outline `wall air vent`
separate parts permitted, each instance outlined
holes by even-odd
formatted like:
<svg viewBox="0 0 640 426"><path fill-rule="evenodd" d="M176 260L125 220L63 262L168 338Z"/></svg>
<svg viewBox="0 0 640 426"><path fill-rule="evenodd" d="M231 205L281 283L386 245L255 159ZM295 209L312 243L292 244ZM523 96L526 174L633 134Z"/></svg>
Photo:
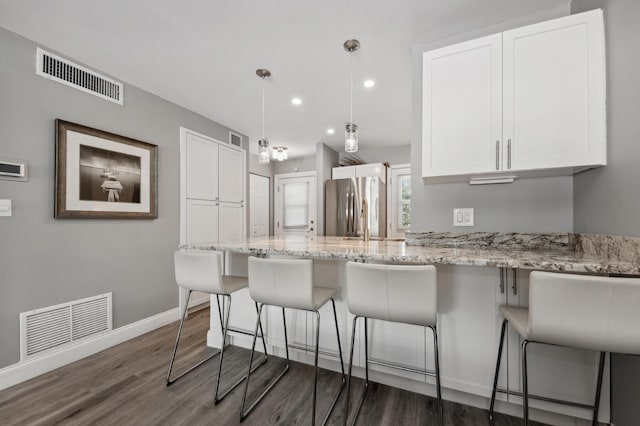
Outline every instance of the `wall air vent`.
<svg viewBox="0 0 640 426"><path fill-rule="evenodd" d="M111 79L68 60L37 47L36 74L41 76L94 95L121 105L123 105L123 83Z"/></svg>
<svg viewBox="0 0 640 426"><path fill-rule="evenodd" d="M229 134L229 142L230 144L235 146L240 147L242 146L242 136L240 136L240 135L230 131Z"/></svg>
<svg viewBox="0 0 640 426"><path fill-rule="evenodd" d="M26 312L20 313L21 361L53 351L73 345L90 337L107 331L112 330L112 292L101 295Z"/></svg>

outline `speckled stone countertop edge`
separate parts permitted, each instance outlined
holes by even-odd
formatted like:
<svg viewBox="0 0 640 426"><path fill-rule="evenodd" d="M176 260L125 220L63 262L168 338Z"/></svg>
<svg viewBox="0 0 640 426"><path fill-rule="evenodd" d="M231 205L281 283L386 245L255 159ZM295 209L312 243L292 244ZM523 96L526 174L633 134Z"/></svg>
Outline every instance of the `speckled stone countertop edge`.
<svg viewBox="0 0 640 426"><path fill-rule="evenodd" d="M402 242L382 241L364 243L360 241L346 241L337 237L321 237L293 239L281 239L272 237L232 242L218 242L182 245L181 249L218 250L255 255L266 254L274 254L310 258L392 263L399 263L518 268L536 270L575 272L579 273L604 274L640 275L640 262L622 260L605 256L603 252L594 254L568 250L547 249L519 250L512 248L472 248L416 246Z"/></svg>

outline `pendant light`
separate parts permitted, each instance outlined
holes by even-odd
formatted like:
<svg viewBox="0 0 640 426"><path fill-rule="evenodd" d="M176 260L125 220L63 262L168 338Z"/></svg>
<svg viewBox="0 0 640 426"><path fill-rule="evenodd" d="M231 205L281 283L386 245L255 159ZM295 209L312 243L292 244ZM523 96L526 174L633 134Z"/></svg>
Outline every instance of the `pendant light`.
<svg viewBox="0 0 640 426"><path fill-rule="evenodd" d="M268 140L265 136L265 101L264 80L272 75L268 69L257 69L256 74L263 80L262 85L262 138L258 142L258 162L261 164L266 164L270 162L269 144Z"/></svg>
<svg viewBox="0 0 640 426"><path fill-rule="evenodd" d="M345 127L345 151L349 153L358 152L358 126L353 121L353 88L352 55L350 61L350 117L348 122ZM355 39L351 39L344 42L343 46L346 51L351 54L359 49L360 45L359 41Z"/></svg>

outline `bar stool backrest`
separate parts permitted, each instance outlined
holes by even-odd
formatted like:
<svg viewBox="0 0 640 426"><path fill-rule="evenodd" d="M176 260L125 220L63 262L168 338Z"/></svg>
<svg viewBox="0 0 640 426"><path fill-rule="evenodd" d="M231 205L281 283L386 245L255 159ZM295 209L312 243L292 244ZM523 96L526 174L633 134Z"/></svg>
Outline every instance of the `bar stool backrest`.
<svg viewBox="0 0 640 426"><path fill-rule="evenodd" d="M425 326L431 326L436 324L437 303L437 284L436 267L429 265L398 265L368 264L347 262L347 299L349 311L355 315L382 320Z"/></svg>
<svg viewBox="0 0 640 426"><path fill-rule="evenodd" d="M535 271L530 274L529 307L529 340L544 342L598 351L632 354L640 354L640 279L553 273Z"/></svg>
<svg viewBox="0 0 640 426"><path fill-rule="evenodd" d="M259 303L297 309L313 310L313 261L308 259L274 259L249 257L248 267L249 290L252 299Z"/></svg>
<svg viewBox="0 0 640 426"><path fill-rule="evenodd" d="M223 253L218 251L188 252L182 252L178 251L174 253L175 269L175 276L177 285L186 289L213 294L223 294L227 293L225 288L222 274L223 270Z"/></svg>

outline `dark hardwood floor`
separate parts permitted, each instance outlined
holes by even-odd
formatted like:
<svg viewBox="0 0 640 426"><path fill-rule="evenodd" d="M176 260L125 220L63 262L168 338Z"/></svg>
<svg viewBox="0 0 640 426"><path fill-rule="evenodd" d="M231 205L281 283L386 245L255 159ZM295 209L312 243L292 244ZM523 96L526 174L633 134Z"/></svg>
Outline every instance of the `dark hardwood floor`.
<svg viewBox="0 0 640 426"><path fill-rule="evenodd" d="M213 404L213 392L217 370L217 357L203 365L169 387L165 387L165 377L177 329L175 323L0 392L0 425L239 425L239 410L243 388L242 384L217 406ZM310 424L313 366L293 362L292 368L245 421L245 425ZM358 425L392 425L437 424L435 399L400 389L372 383L358 420ZM190 314L186 322L174 372L191 365L211 350L203 345L209 322L208 308ZM485 410L444 401L445 425L488 425L488 414ZM225 355L223 386L245 373L249 350L230 346ZM319 375L318 419L323 416L340 382L339 374L323 369ZM263 386L285 365L283 359L272 357L252 376L249 398L255 397ZM521 425L521 419L497 414L496 426ZM343 396L330 419L330 424L343 424ZM361 388L362 380L356 379L352 388L353 399Z"/></svg>

